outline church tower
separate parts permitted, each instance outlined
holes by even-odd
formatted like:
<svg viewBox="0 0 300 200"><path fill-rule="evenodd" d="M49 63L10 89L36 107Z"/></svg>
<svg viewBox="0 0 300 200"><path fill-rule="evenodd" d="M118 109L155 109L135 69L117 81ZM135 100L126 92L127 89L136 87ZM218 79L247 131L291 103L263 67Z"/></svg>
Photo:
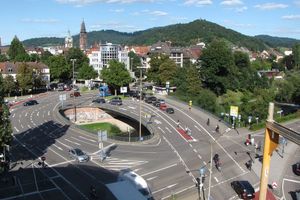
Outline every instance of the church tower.
<svg viewBox="0 0 300 200"><path fill-rule="evenodd" d="M84 51L87 49L87 34L84 21L82 21L81 26L80 32L79 45L81 50Z"/></svg>
<svg viewBox="0 0 300 200"><path fill-rule="evenodd" d="M66 38L65 39L65 48L72 48L73 46L73 39L70 33L70 31L68 31L68 34Z"/></svg>

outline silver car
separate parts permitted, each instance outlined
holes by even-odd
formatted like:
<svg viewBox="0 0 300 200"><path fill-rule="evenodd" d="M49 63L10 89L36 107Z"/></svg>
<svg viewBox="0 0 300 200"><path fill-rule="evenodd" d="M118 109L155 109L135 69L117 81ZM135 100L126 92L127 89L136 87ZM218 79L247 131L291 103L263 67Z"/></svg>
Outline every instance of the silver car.
<svg viewBox="0 0 300 200"><path fill-rule="evenodd" d="M79 162L85 162L89 161L89 156L84 152L80 149L78 148L73 148L75 149L71 149L70 148L69 153L71 157L76 159Z"/></svg>

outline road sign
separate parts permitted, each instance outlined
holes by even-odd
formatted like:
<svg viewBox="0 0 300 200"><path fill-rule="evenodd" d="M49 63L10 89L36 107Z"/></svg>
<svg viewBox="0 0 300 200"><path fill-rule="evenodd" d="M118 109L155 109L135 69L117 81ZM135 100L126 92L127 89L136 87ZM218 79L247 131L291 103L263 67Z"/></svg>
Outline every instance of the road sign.
<svg viewBox="0 0 300 200"><path fill-rule="evenodd" d="M236 106L230 106L230 116L236 117L237 119L238 115L238 107Z"/></svg>
<svg viewBox="0 0 300 200"><path fill-rule="evenodd" d="M275 189L276 189L278 185L277 184L274 180L272 183L272 188Z"/></svg>
<svg viewBox="0 0 300 200"><path fill-rule="evenodd" d="M121 87L120 90L121 93L127 93L127 87Z"/></svg>
<svg viewBox="0 0 300 200"><path fill-rule="evenodd" d="M64 100L65 102L66 98L66 94L61 94L63 95L59 95L59 100L62 101Z"/></svg>
<svg viewBox="0 0 300 200"><path fill-rule="evenodd" d="M192 101L190 100L189 102L189 106L192 106Z"/></svg>
<svg viewBox="0 0 300 200"><path fill-rule="evenodd" d="M98 141L107 141L107 131L98 131Z"/></svg>

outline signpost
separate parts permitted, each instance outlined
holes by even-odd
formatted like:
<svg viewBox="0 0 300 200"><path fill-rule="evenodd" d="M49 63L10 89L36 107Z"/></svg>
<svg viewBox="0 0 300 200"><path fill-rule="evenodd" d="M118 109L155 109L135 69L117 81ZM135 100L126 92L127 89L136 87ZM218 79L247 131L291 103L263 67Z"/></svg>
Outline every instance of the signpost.
<svg viewBox="0 0 300 200"><path fill-rule="evenodd" d="M124 95L126 92L127 94L127 87L120 87L120 92Z"/></svg>
<svg viewBox="0 0 300 200"><path fill-rule="evenodd" d="M107 141L107 131L100 131L102 130L98 131L98 135L99 149L101 149L102 150L104 146L103 145L103 141Z"/></svg>
<svg viewBox="0 0 300 200"><path fill-rule="evenodd" d="M61 101L62 107L63 109L63 102L66 101L66 94L62 94L60 95L59 96L59 100Z"/></svg>

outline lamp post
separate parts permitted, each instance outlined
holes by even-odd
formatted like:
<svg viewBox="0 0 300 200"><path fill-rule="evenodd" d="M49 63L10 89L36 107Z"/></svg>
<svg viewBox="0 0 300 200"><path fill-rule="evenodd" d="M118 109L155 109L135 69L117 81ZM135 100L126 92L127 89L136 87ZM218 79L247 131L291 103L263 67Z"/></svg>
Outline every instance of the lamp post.
<svg viewBox="0 0 300 200"><path fill-rule="evenodd" d="M141 67L136 67L140 69L140 89L139 104L139 141L141 141L141 131L142 127L141 118L142 114L141 116L141 108L142 92L142 69L146 68L143 66L139 66Z"/></svg>
<svg viewBox="0 0 300 200"><path fill-rule="evenodd" d="M74 70L75 66L76 59L69 59L72 61L73 71L73 77L72 81L73 89L73 98L74 112L74 122L76 122L76 110L75 99L75 95L74 84L75 86L74 81L75 81L74 74L75 68Z"/></svg>

